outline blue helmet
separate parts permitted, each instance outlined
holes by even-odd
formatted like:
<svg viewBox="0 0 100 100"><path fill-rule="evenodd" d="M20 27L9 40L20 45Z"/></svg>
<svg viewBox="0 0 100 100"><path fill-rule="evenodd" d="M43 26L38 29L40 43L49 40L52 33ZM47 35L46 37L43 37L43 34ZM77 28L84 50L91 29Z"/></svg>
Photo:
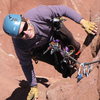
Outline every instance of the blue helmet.
<svg viewBox="0 0 100 100"><path fill-rule="evenodd" d="M15 37L19 34L19 31L22 19L21 15L13 14L9 14L5 17L3 25L3 30L8 34Z"/></svg>

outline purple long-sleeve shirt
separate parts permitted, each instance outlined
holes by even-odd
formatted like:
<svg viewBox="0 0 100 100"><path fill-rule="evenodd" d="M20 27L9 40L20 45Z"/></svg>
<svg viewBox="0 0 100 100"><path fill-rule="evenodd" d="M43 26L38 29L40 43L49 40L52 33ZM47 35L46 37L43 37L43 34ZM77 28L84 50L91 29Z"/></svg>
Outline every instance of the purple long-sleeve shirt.
<svg viewBox="0 0 100 100"><path fill-rule="evenodd" d="M38 35L45 38L41 41L41 37L40 39L36 39L38 38L36 37L32 39L27 40L17 39L13 38L13 41L15 48L16 53L18 57L24 73L31 86L37 85L36 76L35 78L34 68L32 62L31 56L30 53L31 49L41 46L45 44L49 41L50 36L52 27L50 23L51 20L56 17L60 17L64 16L69 18L76 22L77 23L79 23L82 18L82 16L81 16L76 12L72 9L66 6L62 5L50 5L48 6L43 5L39 6L28 11L23 15L26 18L28 18L34 27L35 29L35 34L39 34Z"/></svg>

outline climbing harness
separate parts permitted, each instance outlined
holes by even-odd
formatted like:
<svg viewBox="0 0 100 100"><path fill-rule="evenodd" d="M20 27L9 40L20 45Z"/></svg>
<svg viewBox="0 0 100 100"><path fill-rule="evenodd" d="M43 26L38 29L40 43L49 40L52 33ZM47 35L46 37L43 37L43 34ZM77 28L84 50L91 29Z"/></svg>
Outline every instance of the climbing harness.
<svg viewBox="0 0 100 100"><path fill-rule="evenodd" d="M62 55L63 59L61 62L67 63L68 60L75 61L73 62L80 65L80 66L77 71L78 72L77 79L78 83L83 77L84 76L86 76L87 77L92 70L92 68L91 64L97 63L100 62L100 60L95 61L91 62L87 62L81 63L72 56L73 52L74 54L74 49L72 50L70 50L68 46L67 46L63 48L62 47L60 43L60 40L56 39L58 40L53 40L50 44L49 42L49 47L47 49L43 54L46 54L49 50L51 55L54 54L56 53L54 52L58 52Z"/></svg>

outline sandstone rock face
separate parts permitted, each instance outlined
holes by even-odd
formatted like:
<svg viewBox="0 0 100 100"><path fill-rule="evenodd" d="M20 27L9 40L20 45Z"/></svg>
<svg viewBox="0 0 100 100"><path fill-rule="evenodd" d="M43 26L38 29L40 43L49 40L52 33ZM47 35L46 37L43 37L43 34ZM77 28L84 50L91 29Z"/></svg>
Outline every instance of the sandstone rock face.
<svg viewBox="0 0 100 100"><path fill-rule="evenodd" d="M51 85L47 91L47 95L48 99L46 100L98 100L99 98L98 92L97 89L97 80L98 70L95 68L93 72L92 72L88 78L85 78L78 83L77 83L75 79L69 79L71 78L66 79L62 80L64 79L58 81L55 83Z"/></svg>
<svg viewBox="0 0 100 100"><path fill-rule="evenodd" d="M14 13L21 14L30 9L39 5L49 5L62 4L67 5L73 8L85 18L89 20L91 19L93 21L97 23L98 27L98 32L99 34L93 39L92 44L88 45L84 50L80 56L79 61L82 62L89 62L95 60L100 60L100 0L1 0L0 3L0 91L1 97L0 95L0 100L26 100L28 89L24 87L24 88L18 83L22 82L19 80L25 80L25 78L22 71L15 53L14 50L11 38L5 34L4 33L2 29L2 25L4 17L9 13ZM63 78L61 74L54 69L54 67L43 62L38 62L40 63L36 64L33 62L35 66L35 69L39 85L39 99L37 100L99 100L100 98L100 63L96 64L93 65L93 70L88 77L84 77L81 81L77 83L76 73L72 76L74 77ZM82 44L84 41L87 35L84 31L79 25L68 19L65 23L66 27L68 27L78 41Z"/></svg>

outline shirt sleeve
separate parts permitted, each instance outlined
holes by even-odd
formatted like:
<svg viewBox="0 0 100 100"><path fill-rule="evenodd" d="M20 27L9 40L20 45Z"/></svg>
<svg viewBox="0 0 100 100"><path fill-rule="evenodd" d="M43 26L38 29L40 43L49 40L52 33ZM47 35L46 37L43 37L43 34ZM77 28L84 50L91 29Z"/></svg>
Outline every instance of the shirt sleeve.
<svg viewBox="0 0 100 100"><path fill-rule="evenodd" d="M36 19L37 20L49 19L52 18L52 19L56 17L63 17L61 16L67 17L74 21L78 23L80 23L80 21L83 17L77 12L73 9L67 6L63 5L51 5L47 6L43 5L42 6L38 6L38 7L34 9L34 8L27 13L26 15L28 18L29 16L31 20L32 19L32 20ZM34 19L33 19L32 18L32 16L34 16Z"/></svg>
<svg viewBox="0 0 100 100"><path fill-rule="evenodd" d="M25 17L30 19L30 21L35 22L41 24L43 24L43 21L46 21L51 20L56 17L64 17L62 16L67 17L69 18L77 23L80 23L80 20L84 18L77 12L73 9L67 6L63 5L51 5L45 6L47 5L42 5L40 6L39 6L35 8L31 9L24 14L22 15Z"/></svg>
<svg viewBox="0 0 100 100"><path fill-rule="evenodd" d="M16 54L18 58L20 63L25 76L28 81L30 85L30 86L34 86L37 85L36 76L35 75L34 68L32 62L31 57L28 52L25 52L19 48L18 47L18 46L15 40L13 38L13 42Z"/></svg>
<svg viewBox="0 0 100 100"><path fill-rule="evenodd" d="M61 17L62 16L67 17L78 23L80 23L80 21L83 17L77 12L73 9L67 6L61 5L55 5L53 6L48 6L50 9L52 13L52 16L55 17Z"/></svg>

